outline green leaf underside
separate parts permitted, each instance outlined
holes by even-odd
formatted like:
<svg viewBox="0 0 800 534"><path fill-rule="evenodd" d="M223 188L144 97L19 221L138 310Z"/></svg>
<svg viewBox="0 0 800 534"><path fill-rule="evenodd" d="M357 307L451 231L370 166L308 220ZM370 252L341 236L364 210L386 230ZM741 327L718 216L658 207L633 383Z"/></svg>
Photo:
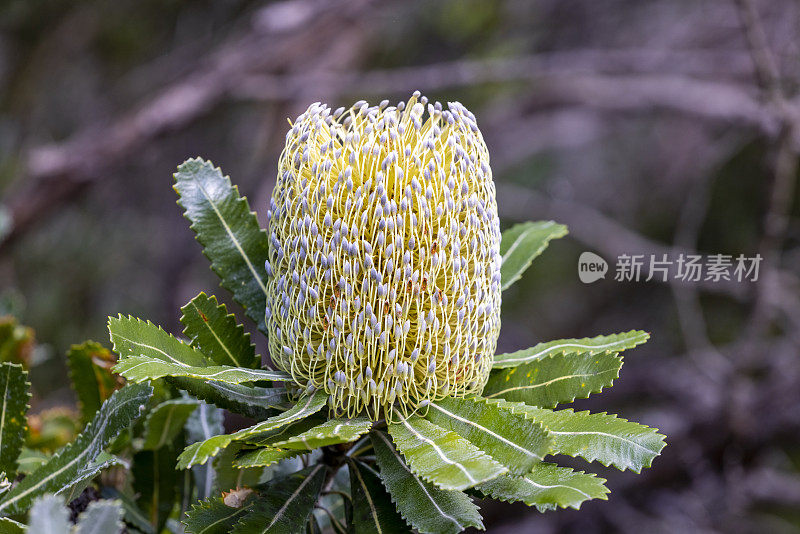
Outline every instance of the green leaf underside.
<svg viewBox="0 0 800 534"><path fill-rule="evenodd" d="M4 472L9 479L13 479L18 467L17 461L26 437L26 415L30 398L30 385L27 381L27 373L21 365L7 362L3 362L0 366L0 391L3 391L2 402L0 409L0 472Z"/></svg>
<svg viewBox="0 0 800 534"><path fill-rule="evenodd" d="M501 284L502 290L506 289L519 279L535 258L545 250L550 240L563 237L568 233L567 227L552 221L538 221L518 224L503 232L500 247L500 253L502 257L501 274Z"/></svg>
<svg viewBox="0 0 800 534"><path fill-rule="evenodd" d="M399 422L388 425L388 430L398 449L404 456L407 463L417 475L443 489L462 490L472 487L509 471L503 466L470 442L453 432L440 427L418 416L413 416L407 419L397 414Z"/></svg>
<svg viewBox="0 0 800 534"><path fill-rule="evenodd" d="M525 474L549 452L552 441L546 429L539 423L480 397L462 398L446 397L430 405L426 417L430 421L438 426L456 433L484 451L490 451L491 457L507 467L512 474Z"/></svg>
<svg viewBox="0 0 800 534"><path fill-rule="evenodd" d="M488 398L503 398L509 401L519 401L531 405L551 408L561 403L568 403L577 398L587 398L590 394L599 392L605 387L610 387L618 376L622 363L622 358L615 353L604 352L595 354L581 353L555 354L530 363L492 373L482 394Z"/></svg>
<svg viewBox="0 0 800 534"><path fill-rule="evenodd" d="M184 522L188 534L229 534L236 523L251 510L255 500L251 495L239 508L230 507L224 504L221 496L194 505L186 514Z"/></svg>
<svg viewBox="0 0 800 534"><path fill-rule="evenodd" d="M228 410L249 417L259 419L265 418L271 415L277 405L284 404L288 401L285 389L256 387L239 384L232 384L181 377L167 377L168 381L177 387L186 391L194 397Z"/></svg>
<svg viewBox="0 0 800 534"><path fill-rule="evenodd" d="M275 443L297 436L323 423L327 420L322 413L317 413L292 423L288 425L264 432L245 438L244 442L250 445L265 446L274 448Z"/></svg>
<svg viewBox="0 0 800 534"><path fill-rule="evenodd" d="M121 505L117 502L107 501L96 501L90 503L85 511L79 517L76 529L74 534L118 534L122 532L123 526L121 520L123 513Z"/></svg>
<svg viewBox="0 0 800 534"><path fill-rule="evenodd" d="M28 532L39 534L69 534L72 525L69 520L69 513L61 498L53 495L45 495L36 499L31 510Z"/></svg>
<svg viewBox="0 0 800 534"><path fill-rule="evenodd" d="M478 508L467 495L459 491L443 490L421 479L410 469L392 443L388 435L381 431L371 431L370 438L374 449L380 476L398 510L407 523L422 533L449 534L456 534L469 527L483 528Z"/></svg>
<svg viewBox="0 0 800 534"><path fill-rule="evenodd" d="M541 512L554 509L558 507L563 508L569 507L578 509L583 502L597 498L606 500L609 490L604 486L605 480L594 475L547 463L541 462L535 466L532 472L524 476L515 476L503 475L478 487L481 492L499 500L510 502L522 501L529 506L534 506Z"/></svg>
<svg viewBox="0 0 800 534"><path fill-rule="evenodd" d="M622 470L629 469L638 473L644 468L650 467L654 458L658 456L665 445L664 436L656 429L620 418L614 415L604 413L592 414L587 411L575 413L572 409L552 410L499 400L498 404L541 423L549 430L554 439L553 454L562 454L583 458L589 462L598 461L606 466L612 465Z"/></svg>
<svg viewBox="0 0 800 534"><path fill-rule="evenodd" d="M177 496L178 482L179 472L174 469L176 458L175 450L171 447L162 447L155 450L141 450L134 455L132 464L133 488L138 506L144 513L155 532L161 532L172 510Z"/></svg>
<svg viewBox="0 0 800 534"><path fill-rule="evenodd" d="M250 342L250 334L246 333L242 325L238 325L233 315L228 313L224 304L219 304L213 295L209 297L202 292L181 309L183 314L180 320L185 327L183 333L192 340L191 344L200 350L217 364L237 367L256 368L260 367L260 357L256 355L254 346Z"/></svg>
<svg viewBox="0 0 800 534"><path fill-rule="evenodd" d="M301 398L296 405L281 414L235 433L216 436L201 442L195 443L186 448L179 457L178 468L184 469L193 465L205 463L209 458L214 456L222 449L234 441L243 440L286 425L309 416L320 410L327 403L327 395L323 390L318 390L314 394Z"/></svg>
<svg viewBox="0 0 800 534"><path fill-rule="evenodd" d="M206 441L213 437L224 433L223 421L224 415L222 410L213 405L202 403L189 418L185 426L188 444ZM216 472L211 464L207 463L206 465L195 465L191 469L197 490L198 499L203 500L211 496L215 484Z"/></svg>
<svg viewBox="0 0 800 534"><path fill-rule="evenodd" d="M221 285L232 293L235 300L245 308L247 314L263 333L266 305L265 270L264 266L268 257L269 241L266 233L260 226L246 199L240 196L237 187L232 185L229 178L209 162L197 158L188 160L178 167L178 172L174 175L176 183L174 187L180 197L178 202L184 209L184 216L189 220L198 240L203 247L203 252L211 262L211 269L221 278Z"/></svg>
<svg viewBox="0 0 800 534"><path fill-rule="evenodd" d="M233 465L240 468L261 467L266 467L274 464L282 460L295 457L306 452L302 450L267 448L262 448L250 451L243 454L235 460Z"/></svg>
<svg viewBox="0 0 800 534"><path fill-rule="evenodd" d="M495 355L493 369L512 367L525 363L533 362L554 354L564 354L568 352L593 354L600 352L621 352L646 342L649 338L649 333L638 330L633 330L628 332L609 335L602 335L591 338L556 340L538 344L533 347L510 353Z"/></svg>
<svg viewBox="0 0 800 534"><path fill-rule="evenodd" d="M72 385L77 397L79 408L84 422L90 421L103 402L117 388L116 380L111 372L110 365L115 359L111 352L100 344L92 341L88 341L78 345L72 345L67 354L67 364ZM105 363L108 367L100 367L99 362Z"/></svg>
<svg viewBox="0 0 800 534"><path fill-rule="evenodd" d="M152 387L142 384L127 386L115 392L102 406L92 421L74 441L61 449L49 460L7 493L0 502L0 513L15 513L26 509L35 497L47 492L59 493L68 489L88 475L93 475L98 466L96 462L104 448L123 430L131 426L139 416L143 407L152 394Z"/></svg>
<svg viewBox="0 0 800 534"><path fill-rule="evenodd" d="M321 490L325 479L326 469L324 465L319 464L281 478L274 479L259 488L259 494L249 512L232 529L232 534L295 534L303 531Z"/></svg>
<svg viewBox="0 0 800 534"><path fill-rule="evenodd" d="M378 475L363 463L351 459L348 463L351 487L351 493L353 505L352 532L356 534L381 534L410 533L411 531L398 513Z"/></svg>
<svg viewBox="0 0 800 534"><path fill-rule="evenodd" d="M0 518L0 531L4 534L24 534L25 532L26 526L20 523L9 518Z"/></svg>
<svg viewBox="0 0 800 534"><path fill-rule="evenodd" d="M113 466L121 466L127 469L131 466L122 459L104 451L100 453L94 461L87 465L85 469L74 480L55 492L55 494L64 498L65 502L70 502L79 496L91 483L94 478L103 470Z"/></svg>
<svg viewBox="0 0 800 534"><path fill-rule="evenodd" d="M114 370L132 382L140 382L169 376L176 377L182 377L233 384L239 384L263 380L272 381L290 381L292 376L284 372L262 369L253 369L224 366L210 366L196 367L178 363L166 362L156 358L145 356L131 356L123 359L115 366Z"/></svg>
<svg viewBox="0 0 800 534"><path fill-rule="evenodd" d="M182 429L189 417L198 408L198 402L191 399L174 399L163 402L150 411L145 420L145 428L142 449L149 450L154 450L171 443Z"/></svg>
<svg viewBox="0 0 800 534"><path fill-rule="evenodd" d="M352 442L370 430L372 422L366 417L351 419L331 419L300 434L281 441L277 441L272 445L276 448L283 448L305 450L310 450L320 447L337 444Z"/></svg>

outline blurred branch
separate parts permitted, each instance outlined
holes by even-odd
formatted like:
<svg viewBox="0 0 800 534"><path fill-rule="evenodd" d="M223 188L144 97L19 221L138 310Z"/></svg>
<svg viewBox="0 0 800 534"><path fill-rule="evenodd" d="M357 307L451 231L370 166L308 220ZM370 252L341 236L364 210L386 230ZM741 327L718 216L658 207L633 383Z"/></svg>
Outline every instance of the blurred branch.
<svg viewBox="0 0 800 534"><path fill-rule="evenodd" d="M759 15L752 0L735 0L746 40L750 51L757 80L768 103L775 108L780 121L780 133L777 137L773 181L771 185L769 202L764 219L763 235L759 247L759 252L763 259L763 276L757 287L756 301L746 333L752 336L761 334L772 320L779 307L773 304L786 298L785 290L780 283L779 269L783 243L788 227L798 169L799 144L797 110L789 104L783 89L781 77L775 58L769 47Z"/></svg>
<svg viewBox="0 0 800 534"><path fill-rule="evenodd" d="M592 247L607 258L615 258L623 254L663 255L692 254L697 253L689 249L669 246L649 239L623 226L589 206L562 199L548 197L527 188L498 182L497 187L498 204L501 208L501 216L514 220L527 220L531 213L537 213L537 217L557 220L568 225L570 229L570 235L587 246ZM703 281L694 284L699 288L711 293L724 294L740 300L747 297L746 285L730 281L721 280L714 283ZM682 286L688 283L669 281Z"/></svg>
<svg viewBox="0 0 800 534"><path fill-rule="evenodd" d="M147 143L166 132L182 127L210 110L249 74L262 69L280 68L298 61L298 55L311 54L333 38L342 24L350 24L353 18L371 2L367 0L356 1L292 0L270 5L256 13L250 31L243 36L230 39L203 61L203 67L170 85L134 111L109 124L92 124L65 142L32 149L27 156L25 185L8 202L12 223L11 231L0 244L1 250L58 206L77 195L88 185L99 178L104 170L109 169Z"/></svg>

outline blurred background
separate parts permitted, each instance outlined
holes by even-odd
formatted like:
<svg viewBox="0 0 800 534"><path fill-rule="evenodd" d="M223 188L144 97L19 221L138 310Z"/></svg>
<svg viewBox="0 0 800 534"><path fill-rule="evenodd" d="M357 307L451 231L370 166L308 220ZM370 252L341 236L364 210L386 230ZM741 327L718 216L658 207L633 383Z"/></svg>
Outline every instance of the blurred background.
<svg viewBox="0 0 800 534"><path fill-rule="evenodd" d="M202 289L226 299L175 202L171 176L179 162L196 154L213 160L236 182L263 219L289 119L317 100L344 107L359 99L400 101L418 88L432 100L458 100L474 111L489 146L503 223L550 218L570 226L570 237L555 242L514 287L505 293L500 351L518 350L543 340L645 329L653 334L650 343L629 353L617 386L577 407L617 413L663 430L670 446L641 477L593 465L609 482L611 502L589 502L580 509L540 514L523 506L483 503L489 533L590 532L800 532L800 205L797 185L800 117L800 4L791 0L506 0L377 1L123 0L3 0L0 13L0 315L12 314L36 333L32 353L35 413L72 404L63 361L66 348L87 338L107 342L106 316L123 312L144 317L178 332L178 308ZM758 282L615 282L614 263L621 254L762 254ZM610 262L609 276L588 286L578 281L576 260L582 251L593 251Z"/></svg>

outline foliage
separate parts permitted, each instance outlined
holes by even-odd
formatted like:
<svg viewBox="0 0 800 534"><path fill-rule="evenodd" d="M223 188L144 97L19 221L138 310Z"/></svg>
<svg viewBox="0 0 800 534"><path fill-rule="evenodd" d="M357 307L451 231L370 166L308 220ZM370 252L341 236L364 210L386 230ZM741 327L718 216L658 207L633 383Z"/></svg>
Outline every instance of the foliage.
<svg viewBox="0 0 800 534"><path fill-rule="evenodd" d="M67 358L85 426L75 440L52 454L24 448L28 384L22 366L4 362L0 385L7 390L2 431L2 467L6 472L26 475L0 496L1 525L13 531L33 505L28 525L38 532L86 533L93 523L113 532L123 525L130 531L160 534L182 522L188 534L315 532L319 531L455 533L484 526L473 496L523 502L540 510L579 506L588 499L605 499L608 491L602 478L548 462L550 456L566 455L638 472L649 466L665 445L657 430L611 415L552 408L610 387L622 367L621 351L645 342L649 334L639 331L592 338L559 340L497 357L487 384L480 395L439 398L408 417L399 410L376 423L367 417L339 418L331 411L328 393L294 384L288 374L262 366L246 330L216 297L200 293L182 308L183 340L149 322L121 315L110 318L108 328L116 357L100 344L89 342L71 347ZM188 160L175 176L180 202L216 272L259 329L263 328L264 302L262 273L268 242L246 202L223 174L206 161ZM501 247L503 289L518 279L552 239L566 235L566 227L550 222L518 224L504 234ZM76 526L68 521L64 501L73 507L95 491L106 498L83 507ZM252 419L252 424L226 434L223 408Z"/></svg>

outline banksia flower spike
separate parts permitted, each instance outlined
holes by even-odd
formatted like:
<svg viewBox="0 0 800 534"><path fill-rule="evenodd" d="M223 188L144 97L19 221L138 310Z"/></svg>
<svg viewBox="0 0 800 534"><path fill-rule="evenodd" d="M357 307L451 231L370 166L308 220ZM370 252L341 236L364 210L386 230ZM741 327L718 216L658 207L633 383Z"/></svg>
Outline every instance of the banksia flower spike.
<svg viewBox="0 0 800 534"><path fill-rule="evenodd" d="M487 382L500 326L500 230L488 151L473 114L459 103L431 104L417 92L407 101L391 107L386 100L374 107L360 100L347 110L313 103L291 126L279 164L278 177L267 214L269 238L266 321L271 356L276 366L292 375L297 384L326 390L332 409L343 415L367 414L372 418L391 417L392 407L407 415L428 402L445 397L479 393Z"/></svg>

